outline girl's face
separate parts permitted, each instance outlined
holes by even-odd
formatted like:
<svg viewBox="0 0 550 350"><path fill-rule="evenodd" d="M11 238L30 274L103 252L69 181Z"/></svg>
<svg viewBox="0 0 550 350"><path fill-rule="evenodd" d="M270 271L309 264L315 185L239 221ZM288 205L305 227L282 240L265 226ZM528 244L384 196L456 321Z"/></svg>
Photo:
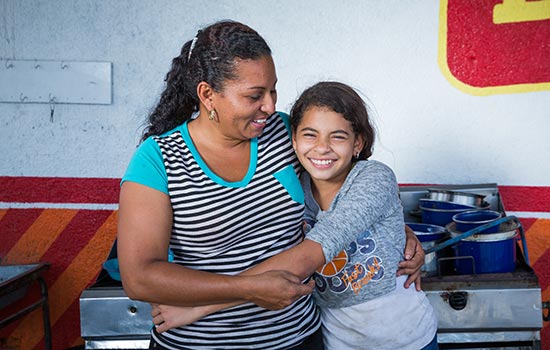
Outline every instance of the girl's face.
<svg viewBox="0 0 550 350"><path fill-rule="evenodd" d="M352 165L352 157L362 150L363 144L362 136L356 136L353 131L351 123L345 119L343 115L324 107L309 107L304 114L293 137L293 145L299 160L314 181L323 181L342 184L350 170Z"/></svg>
<svg viewBox="0 0 550 350"><path fill-rule="evenodd" d="M276 87L277 78L273 61L269 55L256 60L238 60L235 64L235 79L226 81L221 92L213 92L213 108L217 111L219 122L219 129L223 135L229 139L248 140L259 136L262 132L268 117L275 112L275 106L277 98Z"/></svg>

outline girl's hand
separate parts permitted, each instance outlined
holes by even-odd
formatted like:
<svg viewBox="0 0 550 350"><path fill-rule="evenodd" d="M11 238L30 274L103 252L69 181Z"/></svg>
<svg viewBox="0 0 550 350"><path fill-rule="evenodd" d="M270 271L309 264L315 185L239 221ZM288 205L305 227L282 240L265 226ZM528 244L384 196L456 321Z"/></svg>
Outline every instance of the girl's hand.
<svg viewBox="0 0 550 350"><path fill-rule="evenodd" d="M161 333L170 329L188 325L200 319L208 314L207 307L203 306L195 307L190 307L174 306L158 304L151 304L152 308L151 314L153 318L153 322L158 332Z"/></svg>
<svg viewBox="0 0 550 350"><path fill-rule="evenodd" d="M404 253L405 261L400 262L397 274L398 276L405 275L409 275L404 285L407 289L414 281L417 292L421 290L421 279L420 275L421 273L420 269L424 264L425 253L420 242L414 233L409 227L405 225L406 237L406 245Z"/></svg>

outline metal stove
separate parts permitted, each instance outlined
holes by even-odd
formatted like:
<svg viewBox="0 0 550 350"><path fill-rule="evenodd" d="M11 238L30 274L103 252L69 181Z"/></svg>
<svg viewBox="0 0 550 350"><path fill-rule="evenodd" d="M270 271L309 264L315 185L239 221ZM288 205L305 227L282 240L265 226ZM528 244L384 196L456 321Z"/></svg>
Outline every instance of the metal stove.
<svg viewBox="0 0 550 350"><path fill-rule="evenodd" d="M537 278L518 247L518 261L516 271L509 273L469 275L454 275L444 268L439 276L422 277L422 287L436 311L438 318L438 337L440 349L541 349L540 332L542 327L543 311L541 300L541 290ZM95 284L82 292L80 299L81 325L81 336L85 341L85 349L147 349L149 342L149 332L152 326L149 304L129 299L123 291L121 283L110 278L106 271L101 271ZM413 214L418 208L418 200L427 196L429 188L439 188L483 194L491 209L505 213L496 184L463 185L461 186L404 186L399 189L406 222L419 222L421 218ZM116 257L116 242L106 260Z"/></svg>
<svg viewBox="0 0 550 350"><path fill-rule="evenodd" d="M437 314L438 320L438 342L441 349L541 349L540 330L543 324L543 309L541 299L541 290L536 275L527 263L522 250L517 245L517 262L515 271L508 273L465 275L455 275L445 263L454 261L439 261L440 274L436 276L427 276L422 278L422 286ZM481 184L477 185L445 186L404 186L400 188L400 195L405 214L405 222L419 222L417 212L419 199L428 196L428 188L438 188L485 195L485 201L490 204L490 209L505 212L496 184Z"/></svg>
<svg viewBox="0 0 550 350"><path fill-rule="evenodd" d="M85 342L85 349L148 349L151 328L153 325L150 313L152 308L149 304L128 298L123 289L121 282L112 279L106 271L102 270L94 284L89 288L84 290L80 297L80 308L81 336ZM116 257L116 240L109 255L106 260Z"/></svg>

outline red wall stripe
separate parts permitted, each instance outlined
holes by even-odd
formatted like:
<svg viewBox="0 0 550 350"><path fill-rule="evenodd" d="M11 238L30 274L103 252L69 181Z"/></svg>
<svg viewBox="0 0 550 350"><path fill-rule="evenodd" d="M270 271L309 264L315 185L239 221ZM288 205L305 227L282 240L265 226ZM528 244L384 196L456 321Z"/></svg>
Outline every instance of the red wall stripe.
<svg viewBox="0 0 550 350"><path fill-rule="evenodd" d="M116 204L118 201L120 178L62 178L40 177L0 177L0 202L45 203L73 203L106 204ZM498 186L507 211L550 212L550 201L546 199L550 197L550 187L522 186ZM403 186L420 185L418 184L399 184Z"/></svg>
<svg viewBox="0 0 550 350"><path fill-rule="evenodd" d="M499 186L499 191L506 211L538 212L550 212L550 187L520 186Z"/></svg>
<svg viewBox="0 0 550 350"><path fill-rule="evenodd" d="M110 178L62 178L40 177L0 177L0 202L43 203L72 203L111 204L118 203L118 199L120 179Z"/></svg>
<svg viewBox="0 0 550 350"><path fill-rule="evenodd" d="M23 210L15 209L9 209L0 222L0 258L5 256L17 243L21 237L37 219L44 209L27 209Z"/></svg>

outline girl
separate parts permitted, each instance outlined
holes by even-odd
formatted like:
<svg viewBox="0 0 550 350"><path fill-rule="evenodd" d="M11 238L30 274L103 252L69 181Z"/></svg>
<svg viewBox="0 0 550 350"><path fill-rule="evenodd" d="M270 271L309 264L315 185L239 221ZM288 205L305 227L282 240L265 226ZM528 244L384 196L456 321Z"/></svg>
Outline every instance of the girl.
<svg viewBox="0 0 550 350"><path fill-rule="evenodd" d="M357 93L349 86L335 82L321 82L304 91L291 110L291 125L293 132L293 145L299 160L306 171L301 178L305 194L307 231L305 240L319 243L327 263L315 275L316 284L315 301L320 306L325 344L328 349L437 349L436 333L437 323L433 309L424 293L403 287L403 277L395 277L405 242L403 212L398 196L398 187L394 173L384 164L368 159L372 153L374 133L365 104ZM343 245L346 249L339 252Z"/></svg>
<svg viewBox="0 0 550 350"><path fill-rule="evenodd" d="M398 186L392 170L382 163L368 159L372 153L374 133L365 104L357 93L349 86L335 82L321 82L304 91L292 108L290 121L296 155L307 172L302 174L301 181L305 196L306 239L296 246L249 270L244 274L251 274L272 270L287 270L305 279L317 270L315 274L316 289L314 295L317 305L320 306L325 347L329 349L437 349L436 329L437 323L433 309L423 292L403 286L406 276L397 277L397 271L405 243L403 212L398 196ZM160 332L179 324L191 322L228 305L195 307L184 311L156 306L153 310L154 321Z"/></svg>

